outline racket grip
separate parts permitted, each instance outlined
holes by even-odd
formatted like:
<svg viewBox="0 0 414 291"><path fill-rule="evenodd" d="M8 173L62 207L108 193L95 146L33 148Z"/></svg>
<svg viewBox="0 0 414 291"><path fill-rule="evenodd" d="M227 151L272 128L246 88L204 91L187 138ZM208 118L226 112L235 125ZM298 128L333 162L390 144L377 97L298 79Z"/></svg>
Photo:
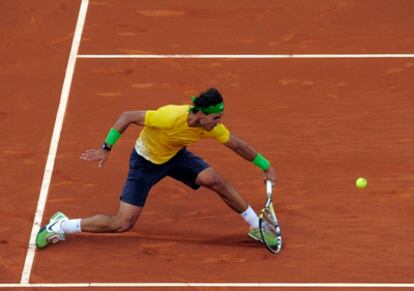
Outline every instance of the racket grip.
<svg viewBox="0 0 414 291"><path fill-rule="evenodd" d="M272 192L272 182L270 180L266 180L266 190L267 194L271 194Z"/></svg>

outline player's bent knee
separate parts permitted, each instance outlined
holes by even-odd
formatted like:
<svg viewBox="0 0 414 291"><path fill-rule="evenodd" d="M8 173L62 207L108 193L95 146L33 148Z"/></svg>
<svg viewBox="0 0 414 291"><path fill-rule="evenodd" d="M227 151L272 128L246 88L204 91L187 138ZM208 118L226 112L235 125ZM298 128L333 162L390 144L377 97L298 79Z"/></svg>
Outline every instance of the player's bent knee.
<svg viewBox="0 0 414 291"><path fill-rule="evenodd" d="M113 231L116 232L126 232L133 228L142 211L142 207L137 206L123 202L120 203L120 208L117 215L114 217L113 222Z"/></svg>
<svg viewBox="0 0 414 291"><path fill-rule="evenodd" d="M132 229L135 224L135 221L126 219L123 220L115 219L115 222L113 226L113 231L121 233L122 232L126 232Z"/></svg>
<svg viewBox="0 0 414 291"><path fill-rule="evenodd" d="M126 232L132 229L134 225L135 224L130 223L126 222L128 223L122 223L117 225L115 232Z"/></svg>

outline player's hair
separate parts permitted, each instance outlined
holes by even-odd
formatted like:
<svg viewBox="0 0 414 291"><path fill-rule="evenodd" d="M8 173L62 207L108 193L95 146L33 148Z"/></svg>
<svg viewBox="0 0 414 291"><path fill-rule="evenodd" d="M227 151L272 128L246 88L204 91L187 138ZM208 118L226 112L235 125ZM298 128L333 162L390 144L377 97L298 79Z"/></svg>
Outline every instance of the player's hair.
<svg viewBox="0 0 414 291"><path fill-rule="evenodd" d="M194 107L191 108L191 112L196 113L201 110L198 109L200 108L206 108L212 105L216 105L221 103L223 102L223 98L219 91L215 88L210 88L205 91L199 94L199 96L194 99L193 102Z"/></svg>

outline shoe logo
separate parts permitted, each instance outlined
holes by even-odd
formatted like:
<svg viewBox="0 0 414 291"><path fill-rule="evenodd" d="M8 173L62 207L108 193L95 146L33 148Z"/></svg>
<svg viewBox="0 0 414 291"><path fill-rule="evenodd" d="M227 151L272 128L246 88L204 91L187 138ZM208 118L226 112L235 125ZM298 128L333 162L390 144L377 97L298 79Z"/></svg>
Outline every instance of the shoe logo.
<svg viewBox="0 0 414 291"><path fill-rule="evenodd" d="M54 244L61 240L59 236L57 235L55 235L50 237L49 236L48 241L49 243L53 243Z"/></svg>
<svg viewBox="0 0 414 291"><path fill-rule="evenodd" d="M47 226L48 230L53 231L52 227L57 223L60 221L55 221L54 223L53 221L53 225L52 223L49 227L49 225Z"/></svg>

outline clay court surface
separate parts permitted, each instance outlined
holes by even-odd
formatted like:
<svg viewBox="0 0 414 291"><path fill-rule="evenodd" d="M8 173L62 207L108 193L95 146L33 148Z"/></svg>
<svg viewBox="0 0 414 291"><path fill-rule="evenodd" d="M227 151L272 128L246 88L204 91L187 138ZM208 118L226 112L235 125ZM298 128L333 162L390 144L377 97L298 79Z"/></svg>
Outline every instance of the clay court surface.
<svg viewBox="0 0 414 291"><path fill-rule="evenodd" d="M224 123L233 133L247 141L272 161L279 175L274 200L286 245L280 254L272 255L262 246L248 238L246 224L213 193L204 189L195 192L168 177L153 188L142 216L132 231L122 234L81 234L69 236L66 241L34 253L28 282L22 281L29 244L50 145L82 1L22 0L0 2L1 101L0 122L0 287L16 289L25 287L36 289L41 283L58 285L47 289L61 290L63 283L291 283L288 290L304 290L297 283L404 284L410 288L414 282L414 146L414 57L342 58L173 58L115 58L110 55L295 54L414 54L414 1L305 0L291 1L198 0L168 1L89 1L75 66L47 197L42 214L43 224L58 209L74 219L98 213L113 214L118 209L119 197L128 168L128 157L141 128L131 126L120 140L103 169L78 159L83 150L98 147L122 111L129 110L153 109L166 104L188 104L192 96L209 87L216 87L222 92L226 105ZM190 147L235 186L257 211L264 205L265 193L260 170L211 139ZM247 290L235 287L158 287L149 290ZM359 191L353 183L358 176L367 177L369 186ZM363 287L339 288L331 285L322 290L358 290ZM391 290L383 285L368 289ZM106 287L101 290L117 290L121 287Z"/></svg>

